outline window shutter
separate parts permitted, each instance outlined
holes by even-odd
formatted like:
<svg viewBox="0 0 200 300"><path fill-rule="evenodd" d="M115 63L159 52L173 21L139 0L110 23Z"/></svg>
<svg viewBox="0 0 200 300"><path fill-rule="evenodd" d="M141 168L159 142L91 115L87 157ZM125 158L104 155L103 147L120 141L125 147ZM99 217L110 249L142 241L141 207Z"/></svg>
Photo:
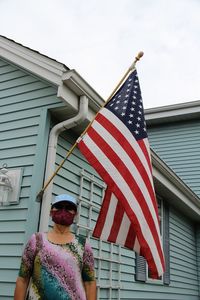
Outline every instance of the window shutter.
<svg viewBox="0 0 200 300"><path fill-rule="evenodd" d="M145 282L146 280L146 260L141 256L136 253L136 271L135 278L138 282L139 281Z"/></svg>
<svg viewBox="0 0 200 300"><path fill-rule="evenodd" d="M170 244L169 235L169 206L165 203L164 202L163 209L163 244L163 248L165 259L165 265L166 269L164 274L163 276L163 280L164 284L169 285L170 283L170 247L169 242Z"/></svg>

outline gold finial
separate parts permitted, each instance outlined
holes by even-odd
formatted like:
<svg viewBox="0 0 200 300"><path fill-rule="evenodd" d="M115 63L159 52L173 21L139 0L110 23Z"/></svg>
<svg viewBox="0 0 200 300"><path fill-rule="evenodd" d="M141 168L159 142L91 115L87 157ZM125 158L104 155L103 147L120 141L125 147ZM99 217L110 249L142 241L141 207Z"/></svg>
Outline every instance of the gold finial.
<svg viewBox="0 0 200 300"><path fill-rule="evenodd" d="M128 71L130 72L131 71L134 69L135 69L135 64L136 66L137 61L141 60L140 59L144 54L144 52L140 51L135 58L134 62L133 62Z"/></svg>
<svg viewBox="0 0 200 300"><path fill-rule="evenodd" d="M140 59L144 54L143 50L142 52L141 50L135 58L135 62L139 61Z"/></svg>

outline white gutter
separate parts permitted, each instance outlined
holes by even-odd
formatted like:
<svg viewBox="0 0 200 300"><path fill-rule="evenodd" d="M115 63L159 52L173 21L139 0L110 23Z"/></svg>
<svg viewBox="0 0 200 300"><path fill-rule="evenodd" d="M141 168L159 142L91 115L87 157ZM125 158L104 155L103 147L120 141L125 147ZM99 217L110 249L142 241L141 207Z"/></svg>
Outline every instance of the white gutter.
<svg viewBox="0 0 200 300"><path fill-rule="evenodd" d="M77 115L54 126L51 131L50 134L48 149L46 166L45 179L45 183L54 172L55 163L57 146L58 137L60 133L75 126L79 124L86 118L88 111L88 98L84 95L80 97L79 110ZM46 231L48 230L49 220L49 213L51 205L52 196L52 192L53 182L51 182L45 191L43 195L41 209L41 214L40 218L39 231Z"/></svg>

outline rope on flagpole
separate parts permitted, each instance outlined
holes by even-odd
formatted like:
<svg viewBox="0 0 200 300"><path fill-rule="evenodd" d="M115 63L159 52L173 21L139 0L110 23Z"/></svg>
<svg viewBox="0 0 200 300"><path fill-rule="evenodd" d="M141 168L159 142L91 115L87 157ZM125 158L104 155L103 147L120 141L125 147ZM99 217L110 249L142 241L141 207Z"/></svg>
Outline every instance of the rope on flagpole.
<svg viewBox="0 0 200 300"><path fill-rule="evenodd" d="M85 134L88 129L92 124L95 119L98 112L97 113L93 119L88 125L82 133L81 136L80 136L69 150L66 156L62 161L55 171L49 178L45 183L43 187L39 193L38 192L37 198L41 198L44 192L50 183L57 174L62 167L65 162L71 154L77 145L80 138ZM108 98L104 103L101 108L101 109L108 103L119 88L125 80L129 73L136 69L135 68L136 64L144 54L141 50L136 57L134 61L130 67L128 69L122 78L116 86L113 91Z"/></svg>

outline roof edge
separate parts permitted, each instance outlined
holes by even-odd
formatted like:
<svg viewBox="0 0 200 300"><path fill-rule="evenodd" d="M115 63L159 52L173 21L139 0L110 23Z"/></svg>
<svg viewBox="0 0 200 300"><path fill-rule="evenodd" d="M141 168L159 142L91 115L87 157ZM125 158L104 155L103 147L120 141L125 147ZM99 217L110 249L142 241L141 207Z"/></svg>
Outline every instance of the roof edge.
<svg viewBox="0 0 200 300"><path fill-rule="evenodd" d="M22 45L14 41L0 35L0 55L1 57L27 71L31 72L40 77L48 81L49 81L55 85L59 85L61 83L61 79L63 72L69 70L65 65L55 60L36 51Z"/></svg>
<svg viewBox="0 0 200 300"><path fill-rule="evenodd" d="M165 190L167 191L177 199L179 199L178 203L176 200L177 205L183 206L182 207L187 214L190 214L191 217L200 220L200 198L181 180L159 157L151 148L151 153L153 168L153 175L156 180L161 184L165 185L167 189Z"/></svg>
<svg viewBox="0 0 200 300"><path fill-rule="evenodd" d="M185 103L177 104L166 106L147 109L145 109L145 118L147 122L147 123L151 124L158 123L162 123L172 121L177 121L189 119L194 119L200 116L200 100L196 100L198 101L194 101Z"/></svg>

